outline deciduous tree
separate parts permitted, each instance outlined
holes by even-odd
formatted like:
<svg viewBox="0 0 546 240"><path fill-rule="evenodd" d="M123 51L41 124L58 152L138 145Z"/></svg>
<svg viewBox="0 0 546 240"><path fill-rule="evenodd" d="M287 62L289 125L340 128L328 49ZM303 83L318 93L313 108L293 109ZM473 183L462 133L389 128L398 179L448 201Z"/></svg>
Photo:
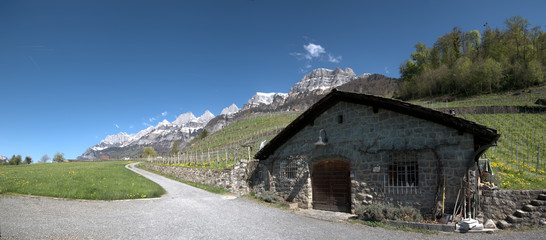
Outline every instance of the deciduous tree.
<svg viewBox="0 0 546 240"><path fill-rule="evenodd" d="M65 161L64 154L65 153L61 153L57 152L54 156L52 161L55 162L60 163Z"/></svg>
<svg viewBox="0 0 546 240"><path fill-rule="evenodd" d="M12 157L9 161L9 164L12 165L20 165L22 163L22 159L21 155L12 155Z"/></svg>
<svg viewBox="0 0 546 240"><path fill-rule="evenodd" d="M156 157L157 155L157 153L153 147L145 147L142 152L141 157L145 158L152 157Z"/></svg>

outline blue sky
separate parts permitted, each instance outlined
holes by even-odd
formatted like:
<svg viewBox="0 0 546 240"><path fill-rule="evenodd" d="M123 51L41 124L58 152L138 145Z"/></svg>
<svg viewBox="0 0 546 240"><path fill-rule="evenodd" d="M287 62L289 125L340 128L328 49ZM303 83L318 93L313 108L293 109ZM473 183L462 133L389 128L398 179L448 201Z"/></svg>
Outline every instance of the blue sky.
<svg viewBox="0 0 546 240"><path fill-rule="evenodd" d="M0 5L0 154L9 157L14 154L31 157L37 162L45 153L52 157L57 152L63 152L67 158L75 158L107 136L121 132L134 133L164 119L172 121L181 113L192 112L198 117L207 109L216 115L233 102L241 108L255 92L286 92L307 73L316 68L351 67L356 74L377 73L399 78L399 65L407 59L418 41L431 45L437 38L457 26L466 31L476 29L482 31L485 22L494 27L503 28L503 20L515 14L527 18L533 26L546 24L546 1L324 1L206 0L184 1L29 1L1 0Z"/></svg>

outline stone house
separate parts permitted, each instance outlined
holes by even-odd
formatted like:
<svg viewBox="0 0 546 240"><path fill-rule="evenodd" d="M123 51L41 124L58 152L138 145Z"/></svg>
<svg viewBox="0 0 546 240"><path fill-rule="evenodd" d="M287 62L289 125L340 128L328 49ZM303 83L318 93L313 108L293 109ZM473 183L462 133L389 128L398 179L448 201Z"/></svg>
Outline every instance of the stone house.
<svg viewBox="0 0 546 240"><path fill-rule="evenodd" d="M257 191L271 191L292 202L297 202L300 208L310 208L334 211L351 212L361 205L376 203L413 206L425 213L430 213L441 202L445 187L445 209L452 211L463 178L475 164L483 152L493 145L500 136L496 130L438 111L397 100L362 94L338 91L334 89L291 123L259 151L254 157L260 161L254 173L253 188Z"/></svg>

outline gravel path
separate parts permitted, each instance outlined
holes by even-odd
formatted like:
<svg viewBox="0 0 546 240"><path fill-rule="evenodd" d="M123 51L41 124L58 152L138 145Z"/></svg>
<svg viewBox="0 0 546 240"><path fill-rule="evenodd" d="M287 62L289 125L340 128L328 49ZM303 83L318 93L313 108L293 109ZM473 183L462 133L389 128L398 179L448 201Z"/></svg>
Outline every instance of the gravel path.
<svg viewBox="0 0 546 240"><path fill-rule="evenodd" d="M268 207L248 200L210 193L152 173L129 166L131 170L141 174L164 187L169 192L160 198L139 200L105 201L66 200L41 197L13 196L0 195L0 239L180 239L436 239L440 238L467 239L545 239L546 230L492 234L457 234L453 233L433 235L391 230L341 222L330 222L297 215L289 211Z"/></svg>

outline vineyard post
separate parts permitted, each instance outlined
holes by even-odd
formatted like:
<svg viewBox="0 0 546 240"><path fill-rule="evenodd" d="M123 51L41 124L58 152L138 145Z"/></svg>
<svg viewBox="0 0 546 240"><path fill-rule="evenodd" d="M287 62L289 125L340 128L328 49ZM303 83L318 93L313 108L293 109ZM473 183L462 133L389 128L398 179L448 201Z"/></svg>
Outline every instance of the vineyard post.
<svg viewBox="0 0 546 240"><path fill-rule="evenodd" d="M207 155L207 163L211 163L210 159L210 148L208 148ZM211 165L213 164L209 164Z"/></svg>
<svg viewBox="0 0 546 240"><path fill-rule="evenodd" d="M228 150L229 149L225 148L225 168L227 168L228 162L227 164L228 158Z"/></svg>
<svg viewBox="0 0 546 240"><path fill-rule="evenodd" d="M536 172L538 172L539 166L540 158L541 144L539 143L537 154L537 159Z"/></svg>
<svg viewBox="0 0 546 240"><path fill-rule="evenodd" d="M251 148L249 144L248 149L248 161L252 160L251 159L251 155L250 157L251 153L250 155Z"/></svg>
<svg viewBox="0 0 546 240"><path fill-rule="evenodd" d="M519 138L517 138L516 143L516 164L518 167L519 170L518 157L519 143Z"/></svg>

